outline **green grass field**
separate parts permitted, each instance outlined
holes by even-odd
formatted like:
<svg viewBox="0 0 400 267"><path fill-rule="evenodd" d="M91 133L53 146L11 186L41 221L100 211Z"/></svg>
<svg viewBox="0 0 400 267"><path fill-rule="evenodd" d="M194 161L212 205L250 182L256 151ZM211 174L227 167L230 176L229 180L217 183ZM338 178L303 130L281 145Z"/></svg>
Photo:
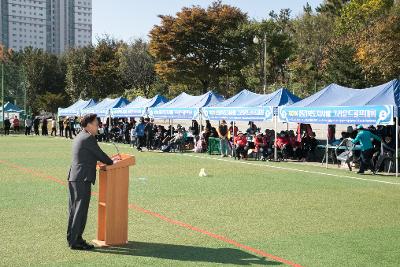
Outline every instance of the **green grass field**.
<svg viewBox="0 0 400 267"><path fill-rule="evenodd" d="M148 152L139 153L125 145L120 146L121 152L135 154L138 164L131 169L129 202L145 209L223 237L217 238L137 210L129 210L129 242L128 246L97 249L92 252L70 251L65 240L67 217L67 188L54 179L65 181L70 162L71 141L55 138L13 136L9 137L0 136L0 238L0 266L48 265L52 266L213 266L221 264L242 265L290 266L275 259L265 258L251 248L279 257L299 266L400 266L400 179L384 176L360 176L332 167L328 170L322 167L289 163L271 163L250 161L243 163L229 159L224 160L206 155L185 154L168 154ZM84 238L91 241L96 236L97 198L93 196ZM101 145L107 153L114 154L116 150L112 146ZM208 177L197 176L201 168L205 168ZM226 239L233 240L248 247L242 247L229 243Z"/></svg>

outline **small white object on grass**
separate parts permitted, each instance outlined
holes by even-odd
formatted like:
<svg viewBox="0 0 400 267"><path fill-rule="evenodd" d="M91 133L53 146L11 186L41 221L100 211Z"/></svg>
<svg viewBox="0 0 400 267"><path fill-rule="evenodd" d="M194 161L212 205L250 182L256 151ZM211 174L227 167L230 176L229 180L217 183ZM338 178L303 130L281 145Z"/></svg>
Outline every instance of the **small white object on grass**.
<svg viewBox="0 0 400 267"><path fill-rule="evenodd" d="M207 172L206 174L204 167L203 169L202 167L199 173L199 177L206 177L207 176Z"/></svg>

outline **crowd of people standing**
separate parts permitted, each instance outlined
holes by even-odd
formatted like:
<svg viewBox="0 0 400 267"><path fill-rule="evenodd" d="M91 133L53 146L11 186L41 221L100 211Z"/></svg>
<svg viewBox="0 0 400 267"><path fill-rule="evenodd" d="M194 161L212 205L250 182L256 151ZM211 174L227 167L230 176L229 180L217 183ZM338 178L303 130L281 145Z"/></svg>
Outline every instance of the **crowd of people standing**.
<svg viewBox="0 0 400 267"><path fill-rule="evenodd" d="M261 130L254 122L250 121L246 130L242 131L232 122L228 125L224 119L214 127L210 121L205 121L205 126L200 126L196 120L192 120L191 125L188 129L177 123L176 127L170 125L156 124L153 119L141 117L137 122L135 118L106 118L103 123L99 118L99 129L96 137L99 142L115 142L129 144L140 152L153 150L165 152L191 150L197 153L203 153L207 151L210 141L219 142L219 151L222 157L232 157L245 160L254 156L263 160L270 160L275 158L275 147L279 158L284 160L288 159L304 161L314 161L318 160L317 148L319 144L315 133L309 124L298 124L297 131L291 130L281 131L275 134L275 130L269 129ZM381 166L371 168L377 164L382 165L380 155L389 155L385 151L393 152L395 148L395 135L393 126L380 126L376 128L372 126L365 129L358 125L355 131L351 125L346 131L342 132L340 138L336 139L336 125L329 125L327 138L330 145L339 145L345 140L349 140L362 146L361 151L355 151L354 155L360 158L361 173L369 168L375 171ZM9 135L11 130L17 134L25 129L24 135L39 135L48 136L50 127L50 136L58 136L73 139L81 129L79 118L75 116L59 118L41 116L27 117L22 123L16 115L13 119L5 118L4 125L4 134ZM376 164L371 163L372 159Z"/></svg>

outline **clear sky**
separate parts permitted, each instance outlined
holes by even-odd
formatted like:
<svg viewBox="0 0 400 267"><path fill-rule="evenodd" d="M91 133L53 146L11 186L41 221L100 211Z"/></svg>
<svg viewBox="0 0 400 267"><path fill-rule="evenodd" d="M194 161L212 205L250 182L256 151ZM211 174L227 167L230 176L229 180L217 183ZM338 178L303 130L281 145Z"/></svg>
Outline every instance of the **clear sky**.
<svg viewBox="0 0 400 267"><path fill-rule="evenodd" d="M186 6L199 5L205 7L212 3L212 0L92 0L93 10L93 40L100 35L107 34L113 37L127 41L137 38L147 38L148 33L153 26L159 23L159 19L156 15L173 15L183 7ZM229 4L241 8L243 11L248 13L249 17L257 19L266 18L271 10L278 11L283 8L290 8L292 11L292 16L296 16L302 12L302 7L306 4L307 0L224 0L223 3ZM313 9L320 4L323 0L308 0Z"/></svg>

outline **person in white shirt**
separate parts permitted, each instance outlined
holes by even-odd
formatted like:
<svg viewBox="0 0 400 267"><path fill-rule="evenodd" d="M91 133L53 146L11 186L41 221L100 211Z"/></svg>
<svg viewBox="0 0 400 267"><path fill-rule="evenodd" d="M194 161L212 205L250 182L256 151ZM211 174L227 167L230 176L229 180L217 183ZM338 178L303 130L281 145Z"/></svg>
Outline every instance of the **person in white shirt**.
<svg viewBox="0 0 400 267"><path fill-rule="evenodd" d="M28 116L25 120L25 135L30 135L33 122L32 119Z"/></svg>

